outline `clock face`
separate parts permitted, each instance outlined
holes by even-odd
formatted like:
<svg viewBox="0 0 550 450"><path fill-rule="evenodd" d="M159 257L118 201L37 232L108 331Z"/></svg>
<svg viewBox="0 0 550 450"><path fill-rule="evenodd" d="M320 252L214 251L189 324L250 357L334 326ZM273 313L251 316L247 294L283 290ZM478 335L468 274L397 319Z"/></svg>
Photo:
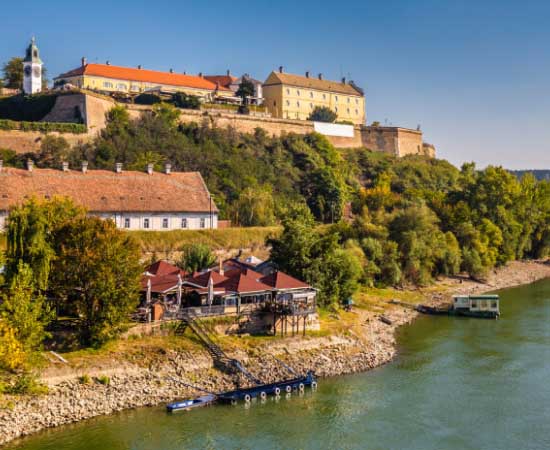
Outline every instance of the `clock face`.
<svg viewBox="0 0 550 450"><path fill-rule="evenodd" d="M33 71L33 75L38 78L39 77L41 76L41 71L40 67L34 67Z"/></svg>
<svg viewBox="0 0 550 450"><path fill-rule="evenodd" d="M31 68L30 66L26 66L24 70L25 74L25 75L30 76L31 74Z"/></svg>

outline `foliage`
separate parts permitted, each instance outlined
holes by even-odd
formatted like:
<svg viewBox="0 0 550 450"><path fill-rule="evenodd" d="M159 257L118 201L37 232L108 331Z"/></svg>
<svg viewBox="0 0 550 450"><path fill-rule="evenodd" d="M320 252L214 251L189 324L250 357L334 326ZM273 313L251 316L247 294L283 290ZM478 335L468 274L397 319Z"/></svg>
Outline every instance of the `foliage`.
<svg viewBox="0 0 550 450"><path fill-rule="evenodd" d="M0 307L0 318L15 332L15 338L21 345L24 351L28 354L41 348L42 342L49 335L45 331L45 327L51 319L51 314L43 296L35 293L33 282L33 274L29 266L19 260L17 272L10 282L7 289L2 295Z"/></svg>
<svg viewBox="0 0 550 450"><path fill-rule="evenodd" d="M316 106L310 114L308 120L312 121L332 123L336 121L337 117L337 113L328 107L324 106Z"/></svg>
<svg viewBox="0 0 550 450"><path fill-rule="evenodd" d="M108 376L102 375L97 378L98 383L104 385L109 385L110 383L110 379Z"/></svg>
<svg viewBox="0 0 550 450"><path fill-rule="evenodd" d="M0 320L0 370L14 371L20 368L25 363L26 357L25 351L21 342L17 339L15 329L3 320Z"/></svg>
<svg viewBox="0 0 550 450"><path fill-rule="evenodd" d="M178 264L178 266L187 272L192 273L206 269L212 266L216 262L216 258L212 253L210 249L207 245L198 243L200 244L193 244L187 245L182 248L182 254L181 259Z"/></svg>
<svg viewBox="0 0 550 450"><path fill-rule="evenodd" d="M37 122L17 121L0 119L0 130L11 130L32 131L36 131L44 133L53 132L80 134L87 133L87 128L85 124L69 123L45 122Z"/></svg>
<svg viewBox="0 0 550 450"><path fill-rule="evenodd" d="M57 99L57 94L40 93L32 95L19 95L2 98L0 98L0 119L5 120L36 122L43 119L52 109Z"/></svg>
<svg viewBox="0 0 550 450"><path fill-rule="evenodd" d="M62 136L46 135L41 142L40 149L37 155L36 163L40 167L53 167L60 168L63 161L67 161L70 153L70 145Z"/></svg>
<svg viewBox="0 0 550 450"><path fill-rule="evenodd" d="M241 98L244 105L247 105L249 102L249 98L254 96L255 90L253 82L247 77L243 76L235 95Z"/></svg>
<svg viewBox="0 0 550 450"><path fill-rule="evenodd" d="M101 345L114 337L123 330L128 316L138 303L139 287L139 279L142 270L139 261L139 253L137 245L128 235L117 229L114 223L93 217L78 217L68 222L59 229L56 250L57 257L55 262L52 283L58 297L67 299L68 305L74 307L80 319L79 330L81 341L86 344L97 346Z"/></svg>
<svg viewBox="0 0 550 450"><path fill-rule="evenodd" d="M159 95L150 93L142 93L138 95L133 99L133 100L135 104L146 105L152 105L160 103L162 101Z"/></svg>
<svg viewBox="0 0 550 450"><path fill-rule="evenodd" d="M200 109L201 103L199 97L195 96L196 95L187 94L183 92L179 92L173 95L172 100L175 106L179 108L196 110Z"/></svg>
<svg viewBox="0 0 550 450"><path fill-rule="evenodd" d="M4 393L14 395L28 395L35 396L44 395L48 393L48 387L42 384L37 381L36 377L28 373L24 373L24 374L17 376L14 383L10 385L5 386Z"/></svg>
<svg viewBox="0 0 550 450"><path fill-rule="evenodd" d="M79 384L83 384L86 385L91 383L91 379L89 375L85 374L82 374L84 375L78 377L78 380Z"/></svg>
<svg viewBox="0 0 550 450"><path fill-rule="evenodd" d="M2 70L3 74L4 87L12 89L22 89L23 87L24 70L23 67L23 58L19 57L12 57L8 62L4 63Z"/></svg>

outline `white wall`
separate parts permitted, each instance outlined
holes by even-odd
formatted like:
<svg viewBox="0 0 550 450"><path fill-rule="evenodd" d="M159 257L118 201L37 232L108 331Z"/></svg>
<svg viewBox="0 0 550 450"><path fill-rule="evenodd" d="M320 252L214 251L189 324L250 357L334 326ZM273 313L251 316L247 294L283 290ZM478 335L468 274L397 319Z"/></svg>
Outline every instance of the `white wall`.
<svg viewBox="0 0 550 450"><path fill-rule="evenodd" d="M168 213L157 212L149 214L141 213L123 213L117 214L91 213L104 219L110 219L114 220L118 228L126 229L125 224L125 218L130 219L130 230L161 231L166 231L180 229L186 229L181 227L181 223L183 218L187 219L187 229L201 229L201 218L204 219L204 229L210 229L210 213ZM0 211L0 231L3 231L5 227L5 219L8 215L6 211ZM212 228L218 228L218 218L217 213L212 213ZM149 219L149 229L144 228L144 219ZM163 228L163 219L168 219L168 228Z"/></svg>

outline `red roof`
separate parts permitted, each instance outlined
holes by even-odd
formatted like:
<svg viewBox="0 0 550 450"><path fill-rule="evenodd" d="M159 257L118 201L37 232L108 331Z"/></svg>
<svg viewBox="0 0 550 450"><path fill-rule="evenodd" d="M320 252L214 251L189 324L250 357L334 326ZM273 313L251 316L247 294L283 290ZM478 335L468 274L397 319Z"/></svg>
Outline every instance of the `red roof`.
<svg viewBox="0 0 550 450"><path fill-rule="evenodd" d="M243 267L236 267L231 269L224 271L224 275L225 277L230 278L236 275L241 274L251 277L257 280L259 280L263 275L260 273L256 272L249 268Z"/></svg>
<svg viewBox="0 0 550 450"><path fill-rule="evenodd" d="M162 260L159 260L148 267L146 271L152 274L157 276L161 276L169 274L179 273L181 269L178 267L172 264Z"/></svg>
<svg viewBox="0 0 550 450"><path fill-rule="evenodd" d="M273 289L269 286L259 281L255 278L251 276L240 273L234 273L230 278L222 282L215 286L216 288L219 287L223 288L227 291L233 292L241 294L260 292L266 291L270 291Z"/></svg>
<svg viewBox="0 0 550 450"><path fill-rule="evenodd" d="M214 285L215 285L224 281L228 279L228 278L222 275L215 271L211 270L203 273L196 273L191 277L185 280L192 284L200 286L207 287L209 282L209 280L211 277Z"/></svg>
<svg viewBox="0 0 550 450"><path fill-rule="evenodd" d="M208 79L198 76L133 68L100 64L87 64L58 76L55 79L86 75L93 76L98 76L112 79L151 83L173 86L178 86L210 90L216 90L216 84ZM220 84L219 90L225 91L229 91L229 89Z"/></svg>
<svg viewBox="0 0 550 450"><path fill-rule="evenodd" d="M230 75L205 75L204 78L214 83L219 83L219 85L224 87L229 88L229 86L237 80L237 78Z"/></svg>
<svg viewBox="0 0 550 450"><path fill-rule="evenodd" d="M288 289L311 288L308 284L292 277L282 272L276 271L269 275L260 278L260 281L276 289Z"/></svg>

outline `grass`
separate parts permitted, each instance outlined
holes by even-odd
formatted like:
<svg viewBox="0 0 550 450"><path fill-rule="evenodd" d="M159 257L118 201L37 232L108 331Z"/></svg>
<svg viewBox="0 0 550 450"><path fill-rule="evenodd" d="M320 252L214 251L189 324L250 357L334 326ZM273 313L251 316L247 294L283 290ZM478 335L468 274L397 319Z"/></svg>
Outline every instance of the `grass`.
<svg viewBox="0 0 550 450"><path fill-rule="evenodd" d="M202 243L207 245L213 250L263 247L267 238L278 235L281 231L281 227L251 227L247 228L231 228L208 230L177 230L161 232L149 231L128 231L137 240L143 253L167 253L180 250L184 245L198 243Z"/></svg>

